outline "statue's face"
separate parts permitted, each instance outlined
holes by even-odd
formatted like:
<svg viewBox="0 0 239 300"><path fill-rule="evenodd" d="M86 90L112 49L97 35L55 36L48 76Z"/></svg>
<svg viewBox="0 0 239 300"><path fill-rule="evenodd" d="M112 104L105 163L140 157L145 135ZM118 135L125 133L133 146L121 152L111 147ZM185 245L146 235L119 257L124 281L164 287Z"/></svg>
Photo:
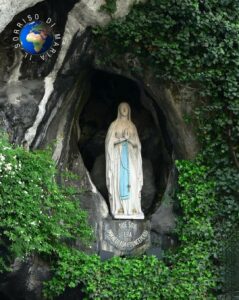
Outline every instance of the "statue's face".
<svg viewBox="0 0 239 300"><path fill-rule="evenodd" d="M128 106L126 103L122 103L121 105L120 103L119 111L120 109L120 114L125 117L128 116L129 111Z"/></svg>

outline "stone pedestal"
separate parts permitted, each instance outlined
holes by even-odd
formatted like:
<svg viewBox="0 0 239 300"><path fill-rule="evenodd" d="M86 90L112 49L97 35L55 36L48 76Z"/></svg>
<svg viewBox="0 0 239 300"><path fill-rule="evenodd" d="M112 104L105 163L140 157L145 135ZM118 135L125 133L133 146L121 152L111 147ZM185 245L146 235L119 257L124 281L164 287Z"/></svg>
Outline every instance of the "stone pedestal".
<svg viewBox="0 0 239 300"><path fill-rule="evenodd" d="M103 238L101 244L101 251L108 251L112 252L116 255L138 255L143 253L149 248L150 244L150 222L145 220L117 220L105 219L103 223Z"/></svg>

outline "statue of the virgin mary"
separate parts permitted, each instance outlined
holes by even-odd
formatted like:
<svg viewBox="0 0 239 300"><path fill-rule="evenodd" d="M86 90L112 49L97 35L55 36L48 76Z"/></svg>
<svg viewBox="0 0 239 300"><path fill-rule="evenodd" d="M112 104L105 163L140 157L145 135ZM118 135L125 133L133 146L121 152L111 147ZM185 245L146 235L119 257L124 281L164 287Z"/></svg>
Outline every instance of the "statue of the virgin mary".
<svg viewBox="0 0 239 300"><path fill-rule="evenodd" d="M118 115L116 120L109 127L105 143L106 159L106 182L109 194L109 198L112 216L116 219L144 219L144 215L141 209L141 191L143 183L142 161L141 152L141 145L135 125L131 122L131 115L130 106L126 103L121 103L118 108Z"/></svg>

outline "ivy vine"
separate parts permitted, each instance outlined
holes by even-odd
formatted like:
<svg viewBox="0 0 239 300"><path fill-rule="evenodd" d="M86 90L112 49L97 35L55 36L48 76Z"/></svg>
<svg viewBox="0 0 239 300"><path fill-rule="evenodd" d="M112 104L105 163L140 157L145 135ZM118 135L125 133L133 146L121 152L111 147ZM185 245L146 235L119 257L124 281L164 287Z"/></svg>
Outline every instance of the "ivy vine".
<svg viewBox="0 0 239 300"><path fill-rule="evenodd" d="M213 270L217 274L216 283L218 293L222 293L222 283L221 272L224 243L234 230L239 221L239 150L239 75L238 71L239 61L239 2L231 0L216 0L208 1L194 0L190 1L156 0L150 0L145 4L136 5L125 19L112 21L107 28L94 28L95 39L98 49L105 51L103 59L105 63L120 59L122 55L129 54L133 61L136 57L140 62L143 69L150 66L153 73L159 80L169 83L192 84L199 86L197 107L193 115L184 117L192 120L192 125L196 124L196 130L201 147L200 154L202 158L202 164L208 167L207 175L209 179L215 182L215 195L217 204L211 209L214 235L210 237L214 247L209 251L213 265ZM110 53L106 53L106 45L109 45ZM132 72L138 72L134 68ZM192 198L189 193L188 199ZM207 198L201 201L206 202Z"/></svg>
<svg viewBox="0 0 239 300"><path fill-rule="evenodd" d="M33 252L58 258L52 262L52 279L45 284L45 296L50 299L62 293L66 287L74 287L81 283L88 299L216 299L216 294L222 292L221 265L224 242L239 222L239 204L238 200L239 166L238 142L239 132L239 5L238 1L228 0L213 0L209 1L193 0L150 0L146 3L135 6L127 17L121 20L113 20L108 27L94 29L95 37L98 49L104 51L106 44L110 45L111 55L104 54L111 62L127 53L140 60L142 67L150 66L160 81L192 84L196 83L200 88L198 95L199 103L191 119L196 126L198 137L201 145L200 156L193 161L177 161L179 173L179 188L177 194L183 213L177 224L179 247L166 255L162 262L154 257L117 258L102 263L97 255L87 255L68 245L62 238L73 239L77 236L88 239L91 234L86 224L86 217L84 213L78 214L79 208L77 203L70 201L54 183L54 165L40 152L28 153L19 148L13 149L5 142L0 144L2 152L0 159L2 165L0 199L1 211L1 240L7 251L5 256L0 260L2 270L8 270L11 261L17 256L25 257ZM11 168L16 179L4 175ZM20 161L24 171L18 172ZM67 226L60 226L62 217ZM44 215L40 213L45 206ZM48 218L53 213L53 218Z"/></svg>
<svg viewBox="0 0 239 300"><path fill-rule="evenodd" d="M207 168L203 166L200 158L194 161L178 161L177 166L180 172L178 195L184 215L178 221L177 232L180 241L180 245L177 250L167 254L164 261L158 259L154 256L146 256L130 258L115 257L109 260L101 262L99 256L82 254L73 255L67 250L52 270L54 275L52 279L45 284L45 294L48 299L62 293L66 287L76 287L79 283L83 286L82 288L85 293L85 299L104 300L108 299L117 300L125 299L131 300L188 299L214 299L212 291L215 286L215 274L212 269L212 263L210 259L211 251L215 248L212 240L214 233L212 222L213 216L213 210L216 205L214 191L215 183L207 178Z"/></svg>
<svg viewBox="0 0 239 300"><path fill-rule="evenodd" d="M105 12L109 14L110 15L114 14L116 12L117 6L117 0L105 0L105 4L103 4L100 8L100 10Z"/></svg>
<svg viewBox="0 0 239 300"><path fill-rule="evenodd" d="M79 196L74 189L65 187L59 187L55 180L57 170L54 162L51 158L51 150L42 150L31 152L27 151L21 147L11 145L5 135L0 132L0 240L0 249L1 253L0 262L0 273L11 271L13 263L16 258L23 261L28 260L33 255L38 255L50 265L56 263L62 256L66 250L72 255L78 251L73 245L78 241L87 248L91 241L93 235L92 230L88 224L87 213L80 208L79 203ZM67 178L71 178L74 174L66 173Z"/></svg>

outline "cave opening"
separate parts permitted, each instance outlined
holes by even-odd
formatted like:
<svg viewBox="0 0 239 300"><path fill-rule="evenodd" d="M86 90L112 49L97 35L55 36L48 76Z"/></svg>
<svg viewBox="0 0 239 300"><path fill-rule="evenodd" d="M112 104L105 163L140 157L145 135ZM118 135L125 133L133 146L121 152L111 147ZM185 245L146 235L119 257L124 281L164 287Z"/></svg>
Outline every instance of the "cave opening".
<svg viewBox="0 0 239 300"><path fill-rule="evenodd" d="M137 129L142 148L143 171L144 181L142 192L142 209L147 216L152 213L161 201L164 192L167 184L167 181L172 164L172 149L169 137L167 131L166 119L162 111L153 103L153 99L147 97L147 101L152 101L153 113L145 103L145 93L142 93L142 89L137 82L124 76L108 73L104 71L94 70L91 75L90 84L90 94L88 100L82 110L79 119L80 132L79 149L85 165L88 170L95 185L106 201L109 207L108 195L105 177L105 140L108 128L117 116L118 105L122 102L127 102L131 108L131 118Z"/></svg>

